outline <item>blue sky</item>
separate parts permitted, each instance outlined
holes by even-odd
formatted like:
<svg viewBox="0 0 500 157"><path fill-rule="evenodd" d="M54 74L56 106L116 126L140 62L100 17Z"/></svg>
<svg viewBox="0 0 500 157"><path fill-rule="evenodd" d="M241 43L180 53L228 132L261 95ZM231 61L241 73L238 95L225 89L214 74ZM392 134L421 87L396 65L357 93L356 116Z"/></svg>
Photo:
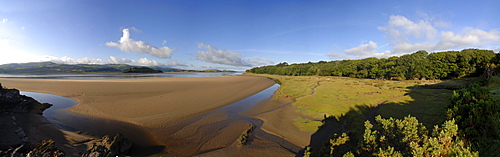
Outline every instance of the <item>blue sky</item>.
<svg viewBox="0 0 500 157"><path fill-rule="evenodd" d="M275 64L281 62L295 63L378 57L397 56L422 50L431 52L469 48L491 49L498 53L500 49L500 17L500 0L478 1L419 1L349 1L343 0L265 1L251 0L211 1L172 0L166 1L135 1L123 0L119 1L83 0L14 1L0 0L0 64L43 61L73 64L83 63L90 64L107 64L122 63L147 66L156 65L187 69L202 69L215 68L220 69L243 70L256 66Z"/></svg>

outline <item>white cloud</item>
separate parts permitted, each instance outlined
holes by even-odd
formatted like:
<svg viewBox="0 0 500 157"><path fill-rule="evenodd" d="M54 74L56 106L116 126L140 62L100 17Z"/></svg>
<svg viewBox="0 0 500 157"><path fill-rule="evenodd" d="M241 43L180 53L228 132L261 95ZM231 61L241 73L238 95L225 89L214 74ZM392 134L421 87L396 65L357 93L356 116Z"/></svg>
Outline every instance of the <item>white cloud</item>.
<svg viewBox="0 0 500 157"><path fill-rule="evenodd" d="M466 28L464 32L464 33L457 34L453 32L449 31L443 31L441 34L440 38L441 38L440 42L436 45L436 49L447 49L456 47L471 46L482 46L490 44L493 44L500 41L500 31L494 30L487 32L483 30L471 28Z"/></svg>
<svg viewBox="0 0 500 157"><path fill-rule="evenodd" d="M344 51L346 54L353 55L362 56L369 55L373 53L378 49L378 46L375 42L371 41L370 41L366 44L362 44L359 46L354 48L348 49Z"/></svg>
<svg viewBox="0 0 500 157"><path fill-rule="evenodd" d="M255 66L266 65L270 64L274 64L274 61L270 59L266 58L257 57L253 57L253 59L249 61L247 61L251 64L249 65Z"/></svg>
<svg viewBox="0 0 500 157"><path fill-rule="evenodd" d="M98 58L85 58L75 59L65 56L60 58L54 57L47 57L49 61L56 62L54 63L67 64L106 64L106 61L103 60Z"/></svg>
<svg viewBox="0 0 500 157"><path fill-rule="evenodd" d="M268 64L272 64L274 63L271 59L255 57L251 60L249 60L243 59L239 53L229 50L221 50L216 47L210 45L206 45L202 43L198 43L198 48L203 49L205 49L205 51L198 51L197 54L197 59L203 61L220 64L236 66L248 66L246 67L264 65Z"/></svg>
<svg viewBox="0 0 500 157"><path fill-rule="evenodd" d="M155 60L150 60L146 58L140 58L139 60L135 60L123 58L117 58L113 56L110 56L110 62L113 64L126 64L142 66L157 66L164 65Z"/></svg>
<svg viewBox="0 0 500 157"><path fill-rule="evenodd" d="M153 46L146 42L142 41L136 41L131 38L130 39L130 34L129 29L125 28L127 29L123 29L123 35L120 39L118 43L112 42L107 42L106 45L112 47L116 47L120 49L121 51L130 52L134 52L142 54L148 54L161 58L171 58L171 53L175 50L166 46L162 47L157 47ZM164 41L163 45L166 42Z"/></svg>
<svg viewBox="0 0 500 157"><path fill-rule="evenodd" d="M188 65L184 63L180 63L180 62L176 60L172 60L168 65L167 63L168 66L181 67L187 67Z"/></svg>
<svg viewBox="0 0 500 157"><path fill-rule="evenodd" d="M434 26L440 28L451 28L453 25L450 23L441 21L437 21L433 23Z"/></svg>
<svg viewBox="0 0 500 157"><path fill-rule="evenodd" d="M487 31L475 28L466 27L461 32L457 32L435 29L438 28L447 28L452 27L453 24L439 21L420 20L416 22L410 20L403 16L390 16L390 18L387 25L383 27L378 27L378 29L385 32L389 37L388 39L392 48L392 53L400 55L400 54L411 53L420 50L434 51L454 49L460 49L472 47L494 48L490 46L500 42L500 30L493 30Z"/></svg>
<svg viewBox="0 0 500 157"><path fill-rule="evenodd" d="M416 40L414 39L420 40L425 39L430 40L434 39L437 34L437 31L432 25L429 21L420 20L417 22L412 21L403 16L396 15L398 16L390 16L389 22L388 22L387 26L383 27L378 27L379 30L386 31L387 34L395 40L394 42L403 43L409 42L411 40Z"/></svg>
<svg viewBox="0 0 500 157"><path fill-rule="evenodd" d="M2 23L4 23L8 22L8 19L7 18L3 18L2 21Z"/></svg>

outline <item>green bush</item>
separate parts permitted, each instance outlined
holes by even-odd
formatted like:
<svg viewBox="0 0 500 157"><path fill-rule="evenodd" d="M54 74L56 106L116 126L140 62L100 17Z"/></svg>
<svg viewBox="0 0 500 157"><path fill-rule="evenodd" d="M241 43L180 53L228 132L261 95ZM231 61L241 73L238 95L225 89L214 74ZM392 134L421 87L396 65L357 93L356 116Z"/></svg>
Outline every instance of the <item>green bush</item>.
<svg viewBox="0 0 500 157"><path fill-rule="evenodd" d="M373 124L368 121L365 122L365 129L359 142L359 146L357 148L353 147L342 155L346 156L429 156L478 156L478 152L472 152L457 135L458 127L453 120L446 121L441 127L435 126L431 133L428 132L425 126L414 117L409 116L402 119L392 119L394 118L384 119L380 115L375 118L377 124ZM331 138L329 151L324 150L312 155L313 156L339 156L339 152L335 152L337 148L348 143L351 138L344 133L341 136L335 135Z"/></svg>
<svg viewBox="0 0 500 157"><path fill-rule="evenodd" d="M500 105L495 101L486 88L481 87L479 83L475 83L468 86L468 87L455 91L454 91L449 108L447 113L448 119L455 119L459 129L458 133L461 137L465 137L469 143L471 143L474 149L481 152L490 153L495 152L496 155L500 155L500 150L497 149L500 144Z"/></svg>

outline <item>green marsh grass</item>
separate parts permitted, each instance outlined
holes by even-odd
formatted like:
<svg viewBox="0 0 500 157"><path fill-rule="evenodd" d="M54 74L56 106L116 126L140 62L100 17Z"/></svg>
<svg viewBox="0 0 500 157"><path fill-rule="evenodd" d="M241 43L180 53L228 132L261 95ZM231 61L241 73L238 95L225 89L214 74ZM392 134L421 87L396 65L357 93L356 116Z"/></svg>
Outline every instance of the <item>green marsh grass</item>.
<svg viewBox="0 0 500 157"><path fill-rule="evenodd" d="M416 117L426 125L432 127L436 124L442 123L445 119L446 108L451 97L452 90L442 89L423 88L422 85L433 85L437 83L443 83L442 81L428 80L417 80L397 81L349 78L345 77L302 76L261 75L258 75L281 80L281 86L274 94L279 97L290 97L296 100L292 105L298 113L305 116L300 116L294 119L295 125L303 131L314 132L323 124L319 121L330 116L339 118L349 112L355 111L366 115L368 112L367 108L378 106L377 113L385 117L403 118L410 114ZM460 86L460 80L445 84L447 85ZM363 117L350 117L350 119L363 119ZM363 111L356 111L360 108L366 109ZM500 84L498 90L500 91Z"/></svg>

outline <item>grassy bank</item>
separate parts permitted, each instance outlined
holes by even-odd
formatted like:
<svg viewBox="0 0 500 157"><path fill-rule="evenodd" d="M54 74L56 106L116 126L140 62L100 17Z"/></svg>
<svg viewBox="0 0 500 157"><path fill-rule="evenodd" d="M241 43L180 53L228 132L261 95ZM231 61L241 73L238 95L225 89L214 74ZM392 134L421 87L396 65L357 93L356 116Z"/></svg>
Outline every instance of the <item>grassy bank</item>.
<svg viewBox="0 0 500 157"><path fill-rule="evenodd" d="M301 76L263 75L258 75L280 80L281 86L274 94L279 98L289 97L296 100L292 105L300 115L294 119L294 124L303 131L314 132L324 123L320 121L330 116L338 118L346 115L350 116L354 115L356 116L347 118L363 121L369 118L370 114L377 115L379 114L385 117L403 118L409 114L416 117L427 126L432 126L443 122L445 118L446 107L449 103L452 91L445 89L440 89L428 88L442 84L448 85L461 84L457 81L445 82L432 80L396 81L365 79L359 79L343 77ZM350 112L356 112L359 114L346 114Z"/></svg>

